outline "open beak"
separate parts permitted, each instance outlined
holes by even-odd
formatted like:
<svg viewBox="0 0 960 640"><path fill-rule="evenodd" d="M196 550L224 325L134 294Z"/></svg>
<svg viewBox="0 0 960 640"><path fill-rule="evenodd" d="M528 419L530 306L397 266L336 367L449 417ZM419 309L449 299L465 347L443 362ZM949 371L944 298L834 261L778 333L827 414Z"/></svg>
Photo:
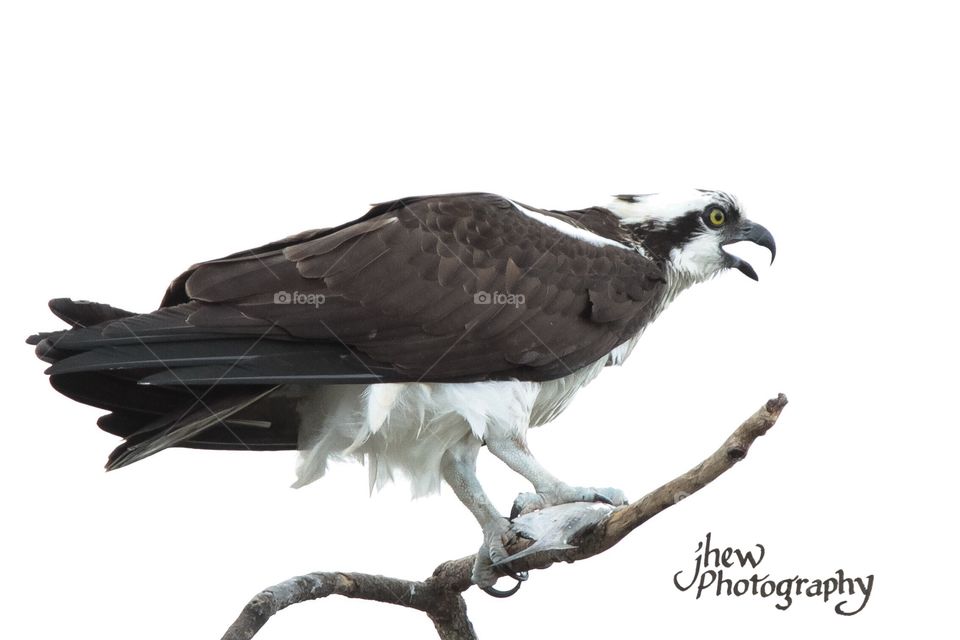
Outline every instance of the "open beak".
<svg viewBox="0 0 960 640"><path fill-rule="evenodd" d="M772 234L762 225L743 219L731 235L720 244L725 245L743 241L749 241L768 249L771 254L771 265L776 255L776 246ZM738 269L745 275L756 281L758 277L757 273L749 263L734 255L724 252L726 266Z"/></svg>

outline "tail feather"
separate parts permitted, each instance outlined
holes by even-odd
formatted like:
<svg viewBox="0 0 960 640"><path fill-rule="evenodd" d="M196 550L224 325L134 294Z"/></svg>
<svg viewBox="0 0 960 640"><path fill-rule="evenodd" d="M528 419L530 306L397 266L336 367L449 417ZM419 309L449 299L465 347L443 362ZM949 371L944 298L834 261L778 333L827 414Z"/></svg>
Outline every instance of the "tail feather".
<svg viewBox="0 0 960 640"><path fill-rule="evenodd" d="M57 348L58 343L76 330L91 327L136 315L135 313L107 305L83 300L75 301L68 298L57 298L49 301L48 306L54 315L71 326L71 330L65 330L49 332L42 332L29 336L26 340L27 344L36 346L36 354L39 359L52 364L69 355L69 350Z"/></svg>
<svg viewBox="0 0 960 640"><path fill-rule="evenodd" d="M315 361L338 363L346 360L342 354L320 345L303 353L292 343L259 336L211 333L191 325L188 320L192 308L188 304L162 309L150 314L137 314L100 303L55 299L49 303L55 315L71 325L69 329L35 334L26 340L36 347L37 356L51 365L47 370L52 387L69 398L111 412L98 419L98 427L126 439L108 458L107 470L129 465L170 447L248 450L296 449L299 420L296 391L275 393L283 385L276 379L283 373L295 377ZM198 380L194 370L204 371L215 366L217 378ZM165 374L164 384L146 384L144 380ZM341 380L354 369L343 366L336 372ZM251 362L270 363L270 369L260 369ZM246 379L238 379L243 362ZM270 373L272 380L264 379L264 372Z"/></svg>
<svg viewBox="0 0 960 640"><path fill-rule="evenodd" d="M135 313L104 304L81 300L77 301L67 298L58 298L49 301L48 305L53 314L75 328L90 327L101 323L136 315Z"/></svg>
<svg viewBox="0 0 960 640"><path fill-rule="evenodd" d="M253 394L247 393L213 402L209 404L198 398L186 411L172 411L152 422L128 436L126 440L110 454L106 467L108 471L120 468L141 460L169 447L176 446L195 437L215 425L221 424L231 416L271 394L279 387L274 386Z"/></svg>

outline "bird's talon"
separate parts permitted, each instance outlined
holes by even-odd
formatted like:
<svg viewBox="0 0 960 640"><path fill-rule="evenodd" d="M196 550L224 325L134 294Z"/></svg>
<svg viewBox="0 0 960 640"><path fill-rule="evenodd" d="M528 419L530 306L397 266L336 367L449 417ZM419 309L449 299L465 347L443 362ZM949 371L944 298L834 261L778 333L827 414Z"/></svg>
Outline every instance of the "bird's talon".
<svg viewBox="0 0 960 640"><path fill-rule="evenodd" d="M529 577L529 573L526 571L514 571L510 569L508 565L500 565L501 569L506 576L511 578L519 582L525 582Z"/></svg>
<svg viewBox="0 0 960 640"><path fill-rule="evenodd" d="M550 504L543 495L535 493L522 493L517 496L512 506L510 519L512 520L521 515L544 508Z"/></svg>
<svg viewBox="0 0 960 640"><path fill-rule="evenodd" d="M530 512L540 510L548 507L576 502L597 502L616 507L628 504L625 496L622 491L611 488L597 489L585 487L571 487L564 484L547 494L535 493L520 493L514 502L511 512L511 520Z"/></svg>
<svg viewBox="0 0 960 640"><path fill-rule="evenodd" d="M499 590L492 586L481 587L482 590L493 597L504 598L514 595L520 588L523 582L517 578L517 583L511 589L505 590Z"/></svg>
<svg viewBox="0 0 960 640"><path fill-rule="evenodd" d="M492 595L496 595L487 589L493 587L499 577L505 575L515 579L518 583L527 580L528 574L524 571L513 571L508 567L509 555L506 547L514 543L517 537L511 529L511 523L502 517L487 524L484 530L484 542L477 554L474 566L472 578L473 582ZM504 594L496 597L505 597L516 592L516 588Z"/></svg>

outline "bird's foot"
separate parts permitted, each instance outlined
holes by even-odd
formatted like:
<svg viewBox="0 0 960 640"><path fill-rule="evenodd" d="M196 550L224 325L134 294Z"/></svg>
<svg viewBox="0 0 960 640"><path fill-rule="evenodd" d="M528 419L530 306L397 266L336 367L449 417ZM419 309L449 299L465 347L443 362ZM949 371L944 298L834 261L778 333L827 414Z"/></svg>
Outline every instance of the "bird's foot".
<svg viewBox="0 0 960 640"><path fill-rule="evenodd" d="M545 492L539 493L521 493L514 502L511 512L511 520L521 515L552 506L577 502L599 502L615 506L629 504L622 490L611 488L573 487L562 483Z"/></svg>
<svg viewBox="0 0 960 640"><path fill-rule="evenodd" d="M505 547L514 542L517 536L512 530L510 522L504 518L497 518L483 528L484 542L477 553L472 575L472 581L491 595L505 596L510 595L519 587L519 582L527 580L527 572L513 572L508 565L501 565L495 568L493 564L502 562L510 556ZM518 580L518 585L513 590L505 592L496 590L492 587L503 574Z"/></svg>

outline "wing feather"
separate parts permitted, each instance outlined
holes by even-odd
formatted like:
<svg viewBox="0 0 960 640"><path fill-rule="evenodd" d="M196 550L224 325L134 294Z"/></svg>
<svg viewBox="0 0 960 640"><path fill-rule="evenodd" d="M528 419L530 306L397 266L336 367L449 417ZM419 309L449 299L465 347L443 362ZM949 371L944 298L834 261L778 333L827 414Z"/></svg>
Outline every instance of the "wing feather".
<svg viewBox="0 0 960 640"><path fill-rule="evenodd" d="M180 302L150 314L112 318L94 329L79 329L63 346L76 349L128 344L133 340L164 341L225 339L254 335L261 339L332 344L367 358L391 379L548 379L568 374L605 356L609 350L633 336L650 320L664 285L662 267L640 253L616 246L588 244L519 212L509 200L490 194L455 194L401 200L374 206L364 218L333 229L312 231L253 250L195 266L172 283L166 299ZM237 359L244 376L258 379L257 359ZM263 359L263 380L281 370ZM104 351L87 363L107 361L118 353ZM226 365L207 361L204 375ZM169 374L154 370L152 381L168 379ZM312 372L321 380L325 371Z"/></svg>

